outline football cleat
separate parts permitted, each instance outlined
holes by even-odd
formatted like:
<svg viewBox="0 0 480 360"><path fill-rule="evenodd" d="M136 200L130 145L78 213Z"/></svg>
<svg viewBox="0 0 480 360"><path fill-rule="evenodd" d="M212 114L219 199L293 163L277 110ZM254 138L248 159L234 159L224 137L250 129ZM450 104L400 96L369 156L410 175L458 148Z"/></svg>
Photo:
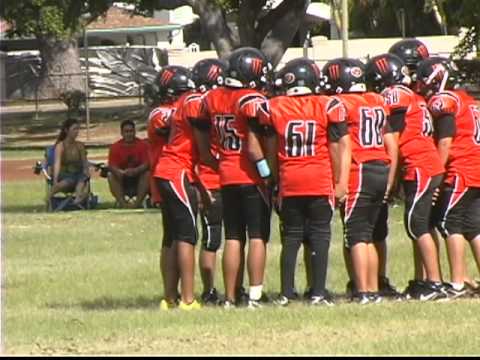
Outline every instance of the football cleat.
<svg viewBox="0 0 480 360"><path fill-rule="evenodd" d="M247 307L249 309L255 310L256 309L261 308L264 306L261 304L261 300L255 300L249 299Z"/></svg>
<svg viewBox="0 0 480 360"><path fill-rule="evenodd" d="M379 278L379 292L380 296L385 297L392 298L396 298L402 295L401 294L401 293L397 291L397 290L390 282L388 277L383 277L383 276Z"/></svg>
<svg viewBox="0 0 480 360"><path fill-rule="evenodd" d="M444 286L440 282L439 284L429 281L424 281L419 292L418 300L423 301L445 301L449 300L447 291Z"/></svg>
<svg viewBox="0 0 480 360"><path fill-rule="evenodd" d="M382 296L377 292L378 293L369 293L368 296L370 300L370 302L374 304L378 304L382 302L383 300Z"/></svg>
<svg viewBox="0 0 480 360"><path fill-rule="evenodd" d="M420 280L410 280L407 287L404 291L403 294L406 300L418 300L420 296L420 293L423 287L424 282Z"/></svg>
<svg viewBox="0 0 480 360"><path fill-rule="evenodd" d="M290 301L286 296L280 294L277 298L273 300L274 305L280 306L284 307L289 305Z"/></svg>
<svg viewBox="0 0 480 360"><path fill-rule="evenodd" d="M240 287L237 291L236 296L236 300L235 305L241 307L243 307L248 306L249 296L244 287Z"/></svg>
<svg viewBox="0 0 480 360"><path fill-rule="evenodd" d="M317 296L313 295L308 303L312 306L326 306L331 307L335 305L335 302L333 298L330 293L327 292L329 291L325 291L325 293L326 294Z"/></svg>
<svg viewBox="0 0 480 360"><path fill-rule="evenodd" d="M161 311L166 311L174 309L178 306L177 305L174 301L173 303L169 302L165 299L162 299L160 303L159 307Z"/></svg>
<svg viewBox="0 0 480 360"><path fill-rule="evenodd" d="M218 305L219 301L219 298L217 290L214 288L204 292L201 296L202 303L205 305Z"/></svg>
<svg viewBox="0 0 480 360"><path fill-rule="evenodd" d="M468 294L468 290L466 286L464 285L462 289L458 290L454 288L452 284L448 283L444 283L443 286L447 294L450 299L455 299L459 298L464 297Z"/></svg>
<svg viewBox="0 0 480 360"><path fill-rule="evenodd" d="M182 301L180 301L178 308L181 310L187 311L198 310L202 308L201 304L194 300L192 303L188 304L187 304Z"/></svg>
<svg viewBox="0 0 480 360"><path fill-rule="evenodd" d="M235 303L231 301L228 300L224 300L221 304L221 307L222 305L223 309L228 310L235 309L236 307Z"/></svg>
<svg viewBox="0 0 480 360"><path fill-rule="evenodd" d="M369 295L370 294L362 292L358 292L354 294L353 294L351 298L351 302L356 303L361 305L365 305L370 303L374 301L373 300Z"/></svg>

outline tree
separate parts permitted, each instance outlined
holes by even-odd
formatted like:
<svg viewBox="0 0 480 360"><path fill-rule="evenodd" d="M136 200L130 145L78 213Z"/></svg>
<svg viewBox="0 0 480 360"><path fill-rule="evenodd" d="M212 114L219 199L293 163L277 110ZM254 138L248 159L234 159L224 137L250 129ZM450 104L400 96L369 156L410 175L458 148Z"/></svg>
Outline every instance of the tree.
<svg viewBox="0 0 480 360"><path fill-rule="evenodd" d="M233 49L245 46L251 46L261 49L274 65L278 64L300 28L304 20L309 0L285 0L275 7L272 0L130 0L137 5L137 10L141 12L150 12L154 9L175 9L181 6L190 6L200 19L200 23L212 42L220 58L226 57ZM229 18L234 20L236 27L232 27L229 23Z"/></svg>
<svg viewBox="0 0 480 360"><path fill-rule="evenodd" d="M72 90L83 90L83 78L80 74L80 64L77 39L84 26L106 12L111 3L107 0L16 0L7 2L3 5L1 17L13 25L8 36L21 36L25 37L32 36L38 39L41 62L38 87L40 98L58 98L62 93ZM64 74L79 74L70 76L61 76Z"/></svg>

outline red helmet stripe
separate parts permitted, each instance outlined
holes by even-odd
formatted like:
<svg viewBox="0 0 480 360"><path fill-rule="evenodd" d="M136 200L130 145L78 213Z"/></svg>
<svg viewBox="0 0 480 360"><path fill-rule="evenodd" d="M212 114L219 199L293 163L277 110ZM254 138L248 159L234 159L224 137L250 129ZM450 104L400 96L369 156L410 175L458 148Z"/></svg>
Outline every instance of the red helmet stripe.
<svg viewBox="0 0 480 360"><path fill-rule="evenodd" d="M160 81L161 85L165 86L173 77L175 73L169 70L165 70L161 77Z"/></svg>

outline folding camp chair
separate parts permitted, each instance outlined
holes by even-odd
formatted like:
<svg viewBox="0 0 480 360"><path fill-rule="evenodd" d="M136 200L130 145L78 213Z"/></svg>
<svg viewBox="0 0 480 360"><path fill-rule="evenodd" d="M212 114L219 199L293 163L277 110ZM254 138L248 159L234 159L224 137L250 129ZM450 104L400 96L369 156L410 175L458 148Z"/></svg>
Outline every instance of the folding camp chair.
<svg viewBox="0 0 480 360"><path fill-rule="evenodd" d="M53 171L55 150L55 146L48 146L45 151L44 161L37 161L34 170L35 173L44 177L46 185L46 207L47 211L68 211L86 209L92 209L96 207L98 203L98 196L93 194L91 190L91 180L89 179L87 183L89 196L78 206L73 204L74 196L74 191L70 191L56 194L51 198L49 198L50 191L53 185ZM97 170L101 169L104 163L95 163L89 162L89 166L93 167Z"/></svg>

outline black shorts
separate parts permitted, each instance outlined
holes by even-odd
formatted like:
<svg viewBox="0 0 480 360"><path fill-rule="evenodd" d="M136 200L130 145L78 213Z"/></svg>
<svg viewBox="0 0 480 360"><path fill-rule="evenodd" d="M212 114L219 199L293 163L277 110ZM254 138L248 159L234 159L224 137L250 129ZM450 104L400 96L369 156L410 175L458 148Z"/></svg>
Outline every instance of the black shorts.
<svg viewBox="0 0 480 360"><path fill-rule="evenodd" d="M436 224L443 237L447 237L454 234L462 234L469 242L480 234L480 188L466 187L462 177L456 176L453 185L446 185L442 192L438 201L434 209L435 219Z"/></svg>
<svg viewBox="0 0 480 360"><path fill-rule="evenodd" d="M131 198L136 196L137 194L138 185L140 178L139 176L132 177L130 176L124 176L122 182L123 180L123 191L125 195Z"/></svg>
<svg viewBox="0 0 480 360"><path fill-rule="evenodd" d="M268 204L268 201L264 193L255 185L230 185L221 187L221 193L223 205L223 216L225 231L225 239L232 240L244 240L246 231L250 239L255 238L259 238L268 242L270 231L270 220L271 210Z"/></svg>
<svg viewBox="0 0 480 360"><path fill-rule="evenodd" d="M283 198L280 213L282 228L281 234L282 236L282 242L287 241L293 241L299 244L304 243L312 247L313 241L330 241L331 235L331 221L333 214L333 206L327 196L293 196Z"/></svg>
<svg viewBox="0 0 480 360"><path fill-rule="evenodd" d="M413 240L415 240L431 231L434 227L434 222L432 214L432 200L434 191L440 186L443 175L439 175L432 177L426 175L419 169L416 170L416 179L413 181L408 180L403 182L405 197L405 202L404 223L408 236Z"/></svg>
<svg viewBox="0 0 480 360"><path fill-rule="evenodd" d="M215 252L219 249L221 244L222 230L222 199L220 190L210 190L212 196L214 201L209 207L201 211L202 233L202 246L204 250L208 251Z"/></svg>
<svg viewBox="0 0 480 360"><path fill-rule="evenodd" d="M348 196L342 211L341 210L344 227L344 237L345 245L348 249L360 242L373 242L375 229L379 219L379 215L382 209L384 196L387 188L389 168L388 164L382 161L370 161L352 167L349 186Z"/></svg>
<svg viewBox="0 0 480 360"><path fill-rule="evenodd" d="M388 226L389 206L386 202L382 204L373 232L373 241L379 243L377 242L382 242L386 240L388 235Z"/></svg>
<svg viewBox="0 0 480 360"><path fill-rule="evenodd" d="M157 185L162 198L164 208L167 213L165 219L168 223L168 230L170 231L171 237L174 241L183 241L195 245L197 241L196 219L198 208L197 196L195 187L188 181L185 171L179 174L177 179L171 180L157 178Z"/></svg>

